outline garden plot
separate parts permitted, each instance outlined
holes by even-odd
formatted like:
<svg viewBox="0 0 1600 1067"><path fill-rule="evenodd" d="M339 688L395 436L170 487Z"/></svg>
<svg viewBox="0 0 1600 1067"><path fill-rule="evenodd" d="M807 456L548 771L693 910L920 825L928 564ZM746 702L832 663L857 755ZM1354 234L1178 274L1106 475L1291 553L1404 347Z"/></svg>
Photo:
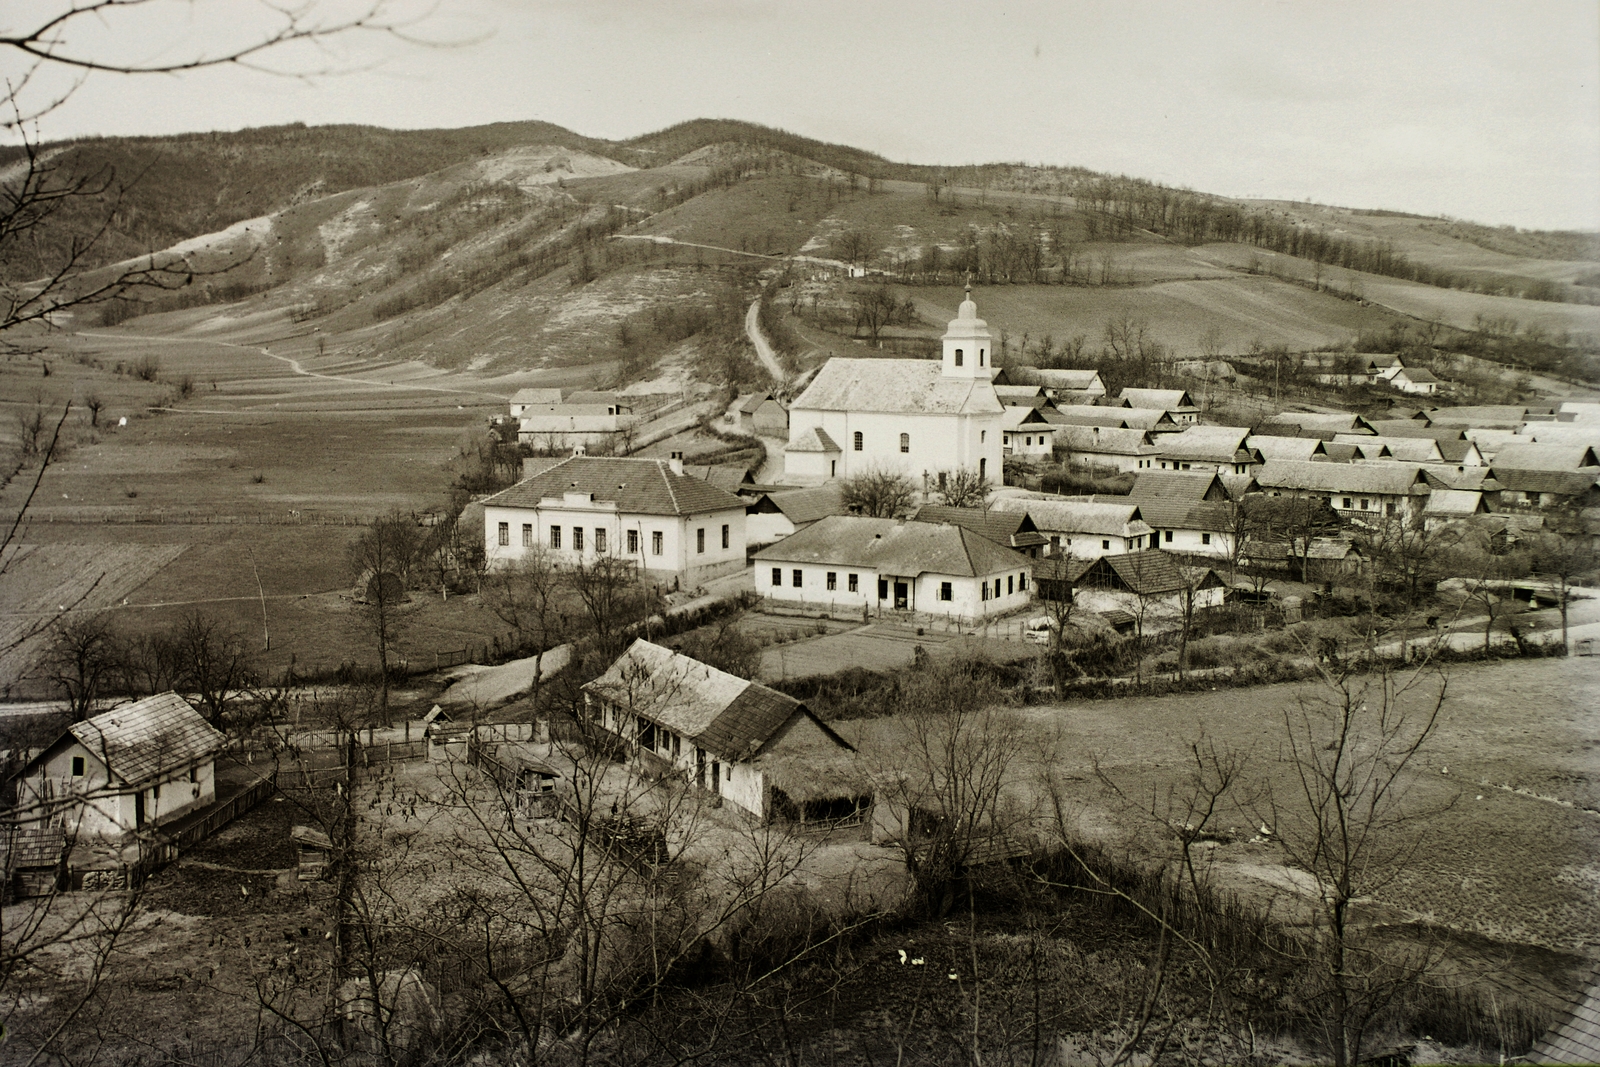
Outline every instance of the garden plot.
<svg viewBox="0 0 1600 1067"><path fill-rule="evenodd" d="M0 603L5 606L0 622L0 684L7 688L19 680L28 668L37 665L50 640L49 627L64 611L70 619L117 603L177 559L187 546L168 544L87 545L83 544L33 544L12 547L0 559Z"/></svg>

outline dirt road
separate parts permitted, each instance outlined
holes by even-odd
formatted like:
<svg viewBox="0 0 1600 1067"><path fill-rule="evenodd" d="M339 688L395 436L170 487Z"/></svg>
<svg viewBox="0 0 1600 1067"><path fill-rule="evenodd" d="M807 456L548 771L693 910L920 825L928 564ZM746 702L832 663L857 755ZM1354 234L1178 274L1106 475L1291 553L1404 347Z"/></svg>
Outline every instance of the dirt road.
<svg viewBox="0 0 1600 1067"><path fill-rule="evenodd" d="M760 300L756 299L749 307L745 321L746 333L756 350L758 357L775 381L781 383L786 380L786 375L772 348L760 331L759 318Z"/></svg>

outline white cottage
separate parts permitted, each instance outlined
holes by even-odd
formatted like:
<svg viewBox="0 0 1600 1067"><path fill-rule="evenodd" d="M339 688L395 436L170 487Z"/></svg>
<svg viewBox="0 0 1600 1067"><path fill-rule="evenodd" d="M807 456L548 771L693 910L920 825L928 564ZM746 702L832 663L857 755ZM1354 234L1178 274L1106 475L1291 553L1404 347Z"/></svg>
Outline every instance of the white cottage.
<svg viewBox="0 0 1600 1067"><path fill-rule="evenodd" d="M1004 410L992 386L992 343L985 321L978 318L970 293L944 335L942 361L832 357L789 409L790 438L785 453L785 476L795 484L817 484L833 478L847 478L873 469L906 474L919 484L930 484L940 473L971 469L998 483L1001 477Z"/></svg>
<svg viewBox="0 0 1600 1067"><path fill-rule="evenodd" d="M491 567L505 567L537 550L559 565L573 566L611 555L634 563L645 576L673 580L692 586L708 578L737 571L745 565L745 500L685 473L680 457L665 461L655 459L572 456L483 501L487 560Z"/></svg>
<svg viewBox="0 0 1600 1067"><path fill-rule="evenodd" d="M779 601L847 614L886 610L911 611L965 618L979 618L1002 614L1026 605L1031 597L1032 560L969 529L950 524L834 515L823 519L754 555L756 592Z"/></svg>
<svg viewBox="0 0 1600 1067"><path fill-rule="evenodd" d="M761 821L781 819L834 822L860 817L872 797L853 765L854 748L797 700L640 638L599 677L583 686L586 713L591 723L621 738L641 764L658 773L674 774Z"/></svg>
<svg viewBox="0 0 1600 1067"><path fill-rule="evenodd" d="M225 737L177 693L168 692L126 704L71 725L58 740L30 762L19 775L17 817L22 825L59 828L75 839L115 840L159 826L215 801L215 758L225 747Z"/></svg>

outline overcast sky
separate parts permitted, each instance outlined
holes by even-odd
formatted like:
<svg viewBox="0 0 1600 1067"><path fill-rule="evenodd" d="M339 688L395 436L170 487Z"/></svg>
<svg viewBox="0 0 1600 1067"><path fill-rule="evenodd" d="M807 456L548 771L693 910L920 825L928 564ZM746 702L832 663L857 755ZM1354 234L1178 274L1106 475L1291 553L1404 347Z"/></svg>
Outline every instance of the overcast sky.
<svg viewBox="0 0 1600 1067"><path fill-rule="evenodd" d="M620 139L700 116L749 120L919 163L1014 161L1074 165L1135 175L1214 193L1398 209L1527 227L1600 229L1600 5L1593 0L1322 0L1021 0L391 0L391 10L425 46L378 34L343 35L315 51L284 49L259 59L281 71L335 73L298 79L232 68L177 76L90 75L39 127L46 139L89 134L147 134L303 122L428 127L540 118L591 136ZM144 62L178 59L247 39L269 23L254 0L152 0L151 4L69 30L62 50ZM11 31L66 0L0 0L0 29ZM318 0L317 17L334 21L352 0ZM41 77L29 89L38 99L64 85ZM0 56L10 78L25 69L20 56Z"/></svg>

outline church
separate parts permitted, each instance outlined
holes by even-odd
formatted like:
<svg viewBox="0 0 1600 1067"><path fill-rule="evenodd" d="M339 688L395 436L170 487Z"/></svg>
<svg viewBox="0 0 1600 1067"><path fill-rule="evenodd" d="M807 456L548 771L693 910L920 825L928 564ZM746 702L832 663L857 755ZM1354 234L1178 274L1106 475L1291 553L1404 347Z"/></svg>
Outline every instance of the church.
<svg viewBox="0 0 1600 1067"><path fill-rule="evenodd" d="M997 485L1002 477L1004 410L993 387L992 342L985 321L979 318L970 290L943 338L942 362L911 359L831 358L790 408L790 437L785 452L785 481L797 485L813 485L874 470L901 473L926 490L936 488L943 473L973 469Z"/></svg>

